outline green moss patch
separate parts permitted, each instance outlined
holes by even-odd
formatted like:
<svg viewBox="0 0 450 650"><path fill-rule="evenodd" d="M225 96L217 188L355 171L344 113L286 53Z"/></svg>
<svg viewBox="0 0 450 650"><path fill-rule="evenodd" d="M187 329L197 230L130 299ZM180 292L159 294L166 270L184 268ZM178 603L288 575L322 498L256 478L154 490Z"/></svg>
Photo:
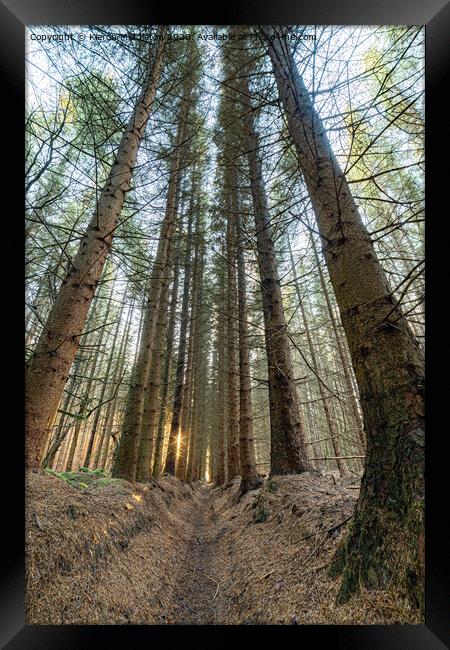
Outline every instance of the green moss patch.
<svg viewBox="0 0 450 650"><path fill-rule="evenodd" d="M120 479L114 479L109 475L100 469L92 470L86 467L83 467L76 471L57 472L51 469L44 470L45 474L57 477L72 486L78 489L83 490L90 488L101 488L112 484L115 482L120 481Z"/></svg>

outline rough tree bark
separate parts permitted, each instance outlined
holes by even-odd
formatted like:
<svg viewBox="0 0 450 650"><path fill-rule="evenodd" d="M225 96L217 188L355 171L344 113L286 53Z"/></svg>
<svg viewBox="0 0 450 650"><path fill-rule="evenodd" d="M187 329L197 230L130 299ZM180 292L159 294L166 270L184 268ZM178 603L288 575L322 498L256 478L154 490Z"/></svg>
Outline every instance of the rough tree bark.
<svg viewBox="0 0 450 650"><path fill-rule="evenodd" d="M412 603L424 610L423 576L424 564L424 368L420 347L391 291L344 175L331 148L321 120L312 103L282 30L270 26L261 28L262 35L272 37L268 45L280 97L287 119L290 133L296 147L300 166L316 217L326 261L350 350L361 402L367 439L367 455L364 475L351 529L332 566L332 572L344 574L338 599L345 602L362 584L370 588L386 587L392 578L403 586Z"/></svg>
<svg viewBox="0 0 450 650"><path fill-rule="evenodd" d="M27 369L25 387L25 410L26 466L38 467L48 431L48 427L56 411L73 361L79 345L87 314L109 251L114 233L119 221L126 193L129 189L138 151L150 114L161 70L165 41L163 37L152 50L144 86L123 136L107 181L98 201L97 208L83 237L69 273L62 284ZM163 27L161 31L162 37L168 28Z"/></svg>
<svg viewBox="0 0 450 650"><path fill-rule="evenodd" d="M353 418L360 444L362 452L365 452L366 445L363 421L361 416L356 394L356 390L353 386L351 375L352 371L348 357L348 353L344 348L344 343L340 336L329 293L321 266L316 244L312 236L310 238L313 249L318 270L321 288L326 302L328 313L332 327L340 361L344 376L346 390Z"/></svg>
<svg viewBox="0 0 450 650"><path fill-rule="evenodd" d="M230 89L229 99L234 104L235 134L235 154L245 152L248 165L257 240L257 253L259 266L267 357L271 440L271 474L299 473L313 469L307 457L292 363L290 345L285 317L267 200L262 173L259 136L255 128L255 113L252 103L248 77L252 75L253 61L245 40L239 40L231 46L226 46L224 50L227 74L226 87ZM242 27L231 27L231 34L238 36Z"/></svg>

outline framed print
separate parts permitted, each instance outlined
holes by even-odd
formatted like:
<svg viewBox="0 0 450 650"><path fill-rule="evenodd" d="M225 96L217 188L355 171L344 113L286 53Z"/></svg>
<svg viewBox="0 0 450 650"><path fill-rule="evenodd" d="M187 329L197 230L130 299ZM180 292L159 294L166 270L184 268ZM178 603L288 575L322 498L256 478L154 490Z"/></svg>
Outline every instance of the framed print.
<svg viewBox="0 0 450 650"><path fill-rule="evenodd" d="M17 409L8 404L5 440L14 447L5 457L5 503L8 525L2 635L5 648L72 648L134 638L136 643L183 628L221 628L218 634L284 633L349 648L444 648L447 641L441 496L445 456L440 450L446 398L437 374L446 335L439 311L446 238L437 197L445 191L444 166L438 159L446 117L441 96L448 49L449 7L438 1L414 8L398 1L382 7L339 5L216 8L208 15L188 8L172 15L162 6L36 5L11 1L2 4L2 57L6 108L4 157L7 164L5 247L15 251L5 273L5 304L23 306L13 282L23 277L25 293L25 382L18 370ZM6 341L22 346L22 328L14 326ZM24 404L24 435L16 420ZM8 375L21 364L4 364Z"/></svg>

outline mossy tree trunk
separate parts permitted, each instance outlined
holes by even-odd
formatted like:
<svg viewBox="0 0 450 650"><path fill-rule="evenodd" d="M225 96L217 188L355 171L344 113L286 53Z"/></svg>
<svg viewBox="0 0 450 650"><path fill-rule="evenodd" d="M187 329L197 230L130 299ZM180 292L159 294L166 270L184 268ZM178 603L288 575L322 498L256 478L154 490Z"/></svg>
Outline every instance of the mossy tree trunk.
<svg viewBox="0 0 450 650"><path fill-rule="evenodd" d="M262 27L263 35L273 37L268 44L279 93L298 156L298 160L316 217L326 261L348 343L360 395L367 441L367 454L364 475L351 529L333 564L332 572L344 574L338 601L344 601L362 585L375 588L386 587L392 579L407 592L412 603L422 608L424 604L423 577L424 435L424 366L420 348L390 288L342 171L331 148L321 120L314 107L298 71L288 44L280 28Z"/></svg>

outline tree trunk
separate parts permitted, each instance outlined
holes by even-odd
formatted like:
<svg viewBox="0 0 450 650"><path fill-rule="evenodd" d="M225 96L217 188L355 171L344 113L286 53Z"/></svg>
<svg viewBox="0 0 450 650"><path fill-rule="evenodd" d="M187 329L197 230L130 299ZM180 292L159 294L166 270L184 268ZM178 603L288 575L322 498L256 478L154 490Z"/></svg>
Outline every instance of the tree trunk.
<svg viewBox="0 0 450 650"><path fill-rule="evenodd" d="M185 254L183 294L180 319L181 319L178 351L176 371L176 379L169 442L164 472L175 475L175 471L177 456L177 449L180 426L180 421L183 395L186 349L187 329L189 320L188 316L189 306L189 296L191 281L191 260L192 238L193 207L192 192L188 220L186 250Z"/></svg>
<svg viewBox="0 0 450 650"><path fill-rule="evenodd" d="M314 372L327 424L338 469L341 476L349 474L345 464L341 458L342 456L337 428L331 414L329 402L332 393L326 389L320 376L320 371L313 342L311 335L307 316L300 290L289 236L287 240L295 287L300 308L304 328L308 343L313 371Z"/></svg>
<svg viewBox="0 0 450 650"><path fill-rule="evenodd" d="M338 600L344 601L362 585L375 588L387 586L394 575L407 591L413 603L423 609L424 602L423 581L424 431L424 369L420 348L394 298L342 171L332 151L322 123L313 105L295 64L286 39L274 37L268 45L281 100L285 110L290 132L298 153L298 159L317 219L326 261L350 350L361 399L367 442L366 466L351 531L333 562L333 573L344 572ZM274 27L263 27L262 34L274 36Z"/></svg>
<svg viewBox="0 0 450 650"><path fill-rule="evenodd" d="M228 199L226 240L227 246L227 346L228 372L228 480L230 481L236 476L240 474L240 450L239 413L239 380L238 351L237 347L238 337L236 270L236 223L238 216L237 177L236 168L233 162L229 162L225 175L226 190Z"/></svg>
<svg viewBox="0 0 450 650"><path fill-rule="evenodd" d="M157 252L152 272L152 276L148 302L145 316L138 357L133 372L127 403L117 460L112 475L134 482L138 457L140 435L144 405L145 389L147 384L151 363L156 327L158 307L162 292L164 277L168 270L168 263L169 241L173 236L176 220L178 187L181 173L181 146L183 142L186 123L187 104L181 113L177 136L172 157L166 211L161 229Z"/></svg>
<svg viewBox="0 0 450 650"><path fill-rule="evenodd" d="M205 388L207 381L207 366L206 361L207 351L205 306L203 288L203 278L201 273L199 277L197 308L197 325L195 331L194 358L193 363L194 370L193 383L193 401L190 416L189 429L191 432L191 447L188 462L187 477L190 482L197 480L200 476L200 471L201 456L203 448L204 428L204 416L206 408L205 397ZM200 246L200 259L204 259L204 241Z"/></svg>
<svg viewBox="0 0 450 650"><path fill-rule="evenodd" d="M26 446L26 467L38 467L50 423L56 411L73 361L79 345L79 339L82 334L87 314L109 251L114 233L119 221L126 193L129 189L138 151L152 107L161 68L165 41L163 37L157 41L152 59L149 64L145 84L124 134L108 179L99 199L96 211L82 240L78 251L73 261L71 270L61 286L31 360L26 373L25 424ZM165 34L167 28L163 27L160 33Z"/></svg>
<svg viewBox="0 0 450 650"><path fill-rule="evenodd" d="M223 315L225 304L224 251L223 251L219 263L218 273L219 275L219 302L220 310L217 317L218 321L217 328L218 366L218 393L217 397L218 409L218 455L216 473L216 480L219 485L224 484L227 478L226 467L226 456L225 452L226 446L227 417L226 412L226 376L227 372L226 345L226 329Z"/></svg>
<svg viewBox="0 0 450 650"><path fill-rule="evenodd" d="M161 395L160 414L158 424L158 429L156 438L154 463L152 473L154 478L159 478L161 470L165 426L167 413L166 409L169 385L172 363L172 356L174 341L175 323L176 309L178 302L179 270L179 259L177 254L175 262L174 276L172 288L171 302L167 332L165 360L162 377L162 386Z"/></svg>
<svg viewBox="0 0 450 650"><path fill-rule="evenodd" d="M138 481L147 481L151 475L152 456L156 417L161 377L161 368L164 355L164 340L166 332L167 318L167 309L170 279L170 269L172 265L172 254L169 254L170 260L166 271L158 310L157 325L151 364L146 390L146 396L142 420L140 440L136 477ZM170 247L173 248L173 242Z"/></svg>
<svg viewBox="0 0 450 650"><path fill-rule="evenodd" d="M346 389L358 437L360 442L361 450L365 453L365 437L364 428L357 399L351 377L351 370L343 344L339 335L338 327L331 303L329 294L323 274L318 253L317 248L312 236L310 239L312 244L319 275L320 282L322 291L325 298L329 317L331 322L337 349L341 365L344 375Z"/></svg>
<svg viewBox="0 0 450 650"><path fill-rule="evenodd" d="M300 416L286 322L278 273L274 245L271 235L270 219L262 175L261 162L258 155L259 139L254 129L252 112L248 112L246 119L247 151L257 239L257 245L263 306L268 369L271 442L271 474L286 474L299 473L312 469L307 457L304 441L304 434Z"/></svg>
<svg viewBox="0 0 450 650"><path fill-rule="evenodd" d="M73 392L76 385L77 378L76 376L79 370L82 366L82 359L80 354L80 350L78 350L72 367L73 373L69 382L69 386L64 390L67 390L67 394L63 402L61 410L56 437L50 443L44 453L41 465L44 468L52 465L60 447L67 438L67 434L71 431L71 425L67 426L67 421L75 400L75 396ZM100 293L96 291L90 310L85 329L89 332L95 317ZM95 332L91 334L86 337L95 336ZM48 429L51 433L52 426Z"/></svg>
<svg viewBox="0 0 450 650"><path fill-rule="evenodd" d="M84 395L81 400L78 415L79 417L77 421L72 439L68 460L66 466L66 470L69 471L72 469L75 453L78 445L79 436L82 426L86 424L85 416L91 403L92 399L91 389L99 363L101 357L103 342L105 335L106 329L112 297L112 292L111 290L108 300L103 320L99 333L96 345L98 351L95 355L88 377L84 391ZM82 457L82 445L80 445L79 461Z"/></svg>
<svg viewBox="0 0 450 650"><path fill-rule="evenodd" d="M113 352L115 349L120 327L123 305L117 316L117 325L113 337L111 347L111 351L109 355L104 378L98 399L99 406L96 410L90 434L86 453L83 465L85 467L89 467L98 425L101 412L107 384L108 382L113 360ZM110 302L108 303L106 319L107 321L109 318L109 310ZM110 299L112 296L112 291L111 293Z"/></svg>
<svg viewBox="0 0 450 650"><path fill-rule="evenodd" d="M261 480L256 469L252 413L250 362L250 348L249 344L246 281L245 262L242 230L242 216L240 213L237 223L237 253L238 275L238 306L239 328L239 338L240 414L239 428L240 432L240 454L241 480L240 493L243 494L261 485Z"/></svg>
<svg viewBox="0 0 450 650"><path fill-rule="evenodd" d="M95 454L93 468L96 469L100 464L100 468L104 468L107 453L109 445L110 429L110 424L113 420L117 401L117 393L119 389L119 384L125 363L129 335L135 299L133 298L128 310L124 332L120 344L113 375L110 393L99 442Z"/></svg>
<svg viewBox="0 0 450 650"><path fill-rule="evenodd" d="M71 426L67 426L67 420L70 416L66 413L71 412L74 396L71 394L76 384L76 376L81 363L79 355L78 354L73 365L73 373L67 389L67 394L62 405L59 422L56 435L46 451L41 466L43 468L52 467L54 461L57 453L69 433Z"/></svg>
<svg viewBox="0 0 450 650"><path fill-rule="evenodd" d="M73 469L73 465L75 453L78 445L79 435L84 416L86 411L86 402L84 398L80 405L78 413L78 418L75 426L70 445L69 454L66 463L65 467L65 471L70 471Z"/></svg>
<svg viewBox="0 0 450 650"><path fill-rule="evenodd" d="M193 392L193 372L194 350L197 334L197 310L198 290L202 275L204 271L203 264L203 259L200 259L199 220L197 216L195 248L195 253L193 271L192 303L191 310L189 339L186 366L186 372L183 393L183 400L181 412L181 440L180 453L177 468L177 476L184 481L186 477L189 448L191 438L189 424ZM197 214L199 216L199 209L197 205Z"/></svg>

